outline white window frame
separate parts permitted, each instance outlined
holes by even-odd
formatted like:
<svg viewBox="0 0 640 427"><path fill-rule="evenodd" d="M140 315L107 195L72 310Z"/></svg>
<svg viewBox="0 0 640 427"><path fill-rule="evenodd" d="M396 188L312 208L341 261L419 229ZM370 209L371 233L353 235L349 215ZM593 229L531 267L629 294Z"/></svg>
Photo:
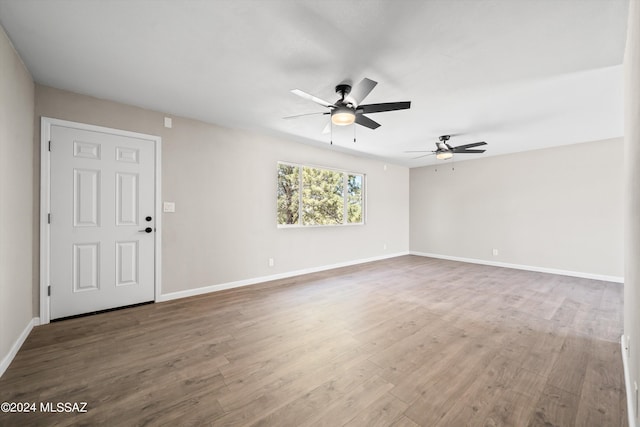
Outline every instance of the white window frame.
<svg viewBox="0 0 640 427"><path fill-rule="evenodd" d="M283 161L278 161L276 172L281 165L292 166L300 168L299 172L298 191L298 224L278 224L278 218L277 203L276 204L276 223L278 228L301 228L359 226L366 225L367 219L367 209L366 205L367 195L367 176L365 173L331 167L324 166ZM318 224L306 225L302 223L303 211L302 197L303 191L303 177L302 168L310 168L326 170L343 173L343 223L339 224ZM362 221L357 223L348 223L348 175L357 175L362 176ZM277 201L278 187L279 184L276 180L276 201Z"/></svg>

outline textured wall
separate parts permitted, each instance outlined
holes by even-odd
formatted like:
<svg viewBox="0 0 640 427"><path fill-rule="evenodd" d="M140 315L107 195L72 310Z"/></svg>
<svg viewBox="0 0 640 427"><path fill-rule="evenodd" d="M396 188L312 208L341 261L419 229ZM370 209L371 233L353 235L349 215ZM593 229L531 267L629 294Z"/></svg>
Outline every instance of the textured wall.
<svg viewBox="0 0 640 427"><path fill-rule="evenodd" d="M0 362L4 359L32 319L33 245L33 150L34 86L31 76L14 50L3 29L0 26Z"/></svg>
<svg viewBox="0 0 640 427"><path fill-rule="evenodd" d="M623 188L623 144L621 139L578 144L459 162L453 171L450 163L438 163L439 167L411 168L410 177L410 247L412 251L598 275L623 277ZM498 256L492 255L493 248L498 249Z"/></svg>
<svg viewBox="0 0 640 427"><path fill-rule="evenodd" d="M640 383L639 375L640 367L640 224L640 3L636 1L630 1L627 42L624 63L625 73L625 141L624 146L625 168L625 257L624 332L627 337L629 346L629 380L633 391L633 381ZM638 413L631 415L637 421ZM635 405L636 400L633 395L632 400Z"/></svg>
<svg viewBox="0 0 640 427"><path fill-rule="evenodd" d="M408 169L341 153L328 147L324 149L246 131L231 129L198 121L174 117L171 130L162 126L165 114L42 86L36 86L36 115L162 136L162 178L163 200L176 202L176 213L163 214L163 294L334 264L408 251L409 241L408 187L409 173ZM299 229L277 229L276 222L277 160L340 168L365 173L367 177L367 222L366 226L323 227ZM275 267L268 267L268 258L275 258Z"/></svg>

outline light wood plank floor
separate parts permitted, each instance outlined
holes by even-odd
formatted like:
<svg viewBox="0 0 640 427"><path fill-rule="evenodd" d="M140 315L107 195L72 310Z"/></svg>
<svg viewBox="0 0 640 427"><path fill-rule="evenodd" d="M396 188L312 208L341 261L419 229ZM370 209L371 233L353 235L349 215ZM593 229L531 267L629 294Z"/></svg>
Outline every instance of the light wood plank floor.
<svg viewBox="0 0 640 427"><path fill-rule="evenodd" d="M35 328L0 381L0 402L88 402L86 414L50 413L0 414L0 425L80 425L351 426L626 426L626 409L619 339L622 332L622 284L611 283L410 256L396 258L243 288L59 322Z"/></svg>

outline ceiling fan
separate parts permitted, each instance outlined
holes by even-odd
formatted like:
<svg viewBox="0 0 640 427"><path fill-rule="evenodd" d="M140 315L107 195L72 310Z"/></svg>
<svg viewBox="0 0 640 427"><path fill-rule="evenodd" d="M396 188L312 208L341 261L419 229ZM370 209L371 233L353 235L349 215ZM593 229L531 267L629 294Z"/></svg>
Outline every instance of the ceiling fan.
<svg viewBox="0 0 640 427"><path fill-rule="evenodd" d="M343 126L349 125L355 123L371 129L379 128L380 124L366 116L364 114L410 109L411 101L370 104L360 104L378 83L366 78L353 87L348 84L340 84L335 87L335 91L340 95L340 99L333 103L324 100L298 89L291 90L292 93L303 98L314 102L330 109L326 112L311 113L285 117L287 119L316 114L331 115L331 121L334 125ZM324 130L328 132L328 127Z"/></svg>
<svg viewBox="0 0 640 427"><path fill-rule="evenodd" d="M443 135L439 137L439 142L436 142L437 150L431 151L405 151L405 153L429 153L413 158L416 159L435 154L437 159L444 160L452 158L454 153L465 154L476 154L483 153L487 150L481 149L469 149L471 148L486 145L488 144L485 142L478 142L452 147L448 142L451 136L452 135Z"/></svg>

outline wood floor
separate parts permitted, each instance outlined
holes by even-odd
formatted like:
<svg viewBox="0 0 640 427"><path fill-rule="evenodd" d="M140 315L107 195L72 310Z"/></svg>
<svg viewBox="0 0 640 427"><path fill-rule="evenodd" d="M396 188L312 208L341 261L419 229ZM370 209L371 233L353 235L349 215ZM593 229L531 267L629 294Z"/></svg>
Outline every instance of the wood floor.
<svg viewBox="0 0 640 427"><path fill-rule="evenodd" d="M87 413L54 413L0 414L0 425L96 425L333 426L511 426L625 426L627 418L619 340L622 330L622 284L611 283L410 256L392 259L233 290L64 321L35 328L0 381L0 402L87 402Z"/></svg>

